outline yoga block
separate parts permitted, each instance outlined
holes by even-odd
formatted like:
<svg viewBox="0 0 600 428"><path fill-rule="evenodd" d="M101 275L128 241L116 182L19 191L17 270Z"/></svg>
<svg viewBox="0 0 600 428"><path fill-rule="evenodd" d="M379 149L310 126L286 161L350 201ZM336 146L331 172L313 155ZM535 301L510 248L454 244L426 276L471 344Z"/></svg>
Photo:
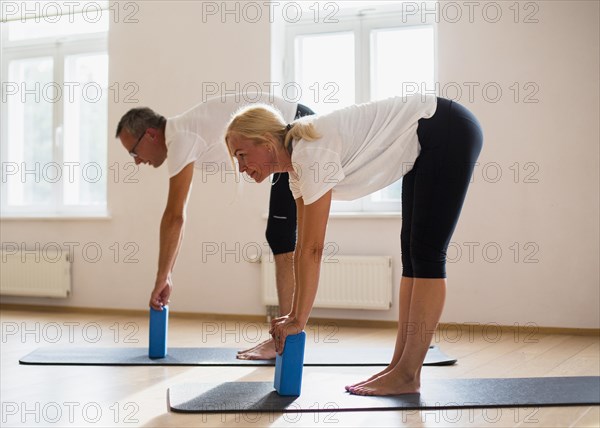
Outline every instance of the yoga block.
<svg viewBox="0 0 600 428"><path fill-rule="evenodd" d="M299 396L301 391L301 385L306 335L303 331L295 335L286 336L286 339L283 353L276 356L275 373L274 386L279 395L286 396Z"/></svg>
<svg viewBox="0 0 600 428"><path fill-rule="evenodd" d="M164 306L161 311L150 308L149 342L149 358L164 358L167 353L167 343L168 321L168 306Z"/></svg>

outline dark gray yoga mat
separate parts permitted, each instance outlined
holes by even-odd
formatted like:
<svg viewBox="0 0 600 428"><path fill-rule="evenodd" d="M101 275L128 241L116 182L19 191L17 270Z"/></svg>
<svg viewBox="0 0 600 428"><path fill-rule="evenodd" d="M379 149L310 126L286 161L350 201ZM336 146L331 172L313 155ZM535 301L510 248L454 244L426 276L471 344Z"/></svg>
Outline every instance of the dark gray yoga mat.
<svg viewBox="0 0 600 428"><path fill-rule="evenodd" d="M464 408L517 407L562 406L577 405L600 405L600 377L548 377L544 378L481 379L451 379L439 380L429 379L423 381L420 394L375 397L351 395L342 388L346 379L342 379L338 382L312 382L305 380L302 386L302 394L298 397L279 396L274 390L272 382L233 382L218 384L183 384L170 387L167 393L168 407L175 412L191 413L264 412L330 412L343 411L441 409Z"/></svg>
<svg viewBox="0 0 600 428"><path fill-rule="evenodd" d="M167 357L159 359L149 359L148 348L84 347L56 346L40 348L23 357L18 361L22 364L49 365L139 365L180 366L275 366L275 360L241 360L236 358L237 348L169 348ZM346 348L333 346L306 347L304 366L385 366L391 361L393 350L389 348ZM436 346L432 346L428 351L424 365L453 365L457 360L446 355Z"/></svg>

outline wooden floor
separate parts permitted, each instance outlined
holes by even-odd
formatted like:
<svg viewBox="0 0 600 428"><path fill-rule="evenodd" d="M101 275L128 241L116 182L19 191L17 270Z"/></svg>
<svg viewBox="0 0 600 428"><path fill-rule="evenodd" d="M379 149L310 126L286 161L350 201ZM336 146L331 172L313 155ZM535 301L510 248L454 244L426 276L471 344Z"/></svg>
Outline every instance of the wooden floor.
<svg viewBox="0 0 600 428"><path fill-rule="evenodd" d="M486 426L499 427L581 427L600 426L599 406L409 411L327 412L322 413L185 415L169 412L166 406L166 390L170 385L187 382L272 381L274 367L146 367L25 366L17 364L19 358L40 347L53 345L138 347L147 345L147 319L142 316L119 316L107 314L51 313L4 310L0 315L2 327L0 393L2 408L0 426L57 426L82 427L86 426L203 427L283 426L372 427ZM542 334L485 333L460 334L439 334L433 341L446 353L459 359L458 364L450 367L424 367L422 378L526 377L600 375L600 341L598 337ZM268 328L263 323L206 319L184 319L171 316L168 341L170 346L204 346L245 348L267 338ZM307 328L307 340L314 346L358 347L363 346L392 346L395 333L393 329L337 327L329 324ZM364 379L377 371L372 367L305 367L304 378L326 382L332 374L344 377L348 383Z"/></svg>

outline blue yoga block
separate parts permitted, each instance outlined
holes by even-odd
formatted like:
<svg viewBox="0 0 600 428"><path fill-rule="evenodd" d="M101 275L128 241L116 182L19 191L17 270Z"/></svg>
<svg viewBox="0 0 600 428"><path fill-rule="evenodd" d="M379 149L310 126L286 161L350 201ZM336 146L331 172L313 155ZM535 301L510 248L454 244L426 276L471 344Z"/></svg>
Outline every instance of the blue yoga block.
<svg viewBox="0 0 600 428"><path fill-rule="evenodd" d="M150 308L149 342L149 358L164 358L167 354L167 343L168 321L168 306L164 306L162 311L155 310Z"/></svg>
<svg viewBox="0 0 600 428"><path fill-rule="evenodd" d="M306 335L303 331L295 335L286 336L286 339L283 353L281 355L277 354L276 359L275 370L274 387L279 394L285 396L299 396L301 392L301 386Z"/></svg>

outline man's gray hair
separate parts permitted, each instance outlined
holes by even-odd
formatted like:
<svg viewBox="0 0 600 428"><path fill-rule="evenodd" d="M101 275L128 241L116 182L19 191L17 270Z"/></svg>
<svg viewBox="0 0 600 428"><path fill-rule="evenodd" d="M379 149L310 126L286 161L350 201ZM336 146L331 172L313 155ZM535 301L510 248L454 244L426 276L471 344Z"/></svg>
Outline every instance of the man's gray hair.
<svg viewBox="0 0 600 428"><path fill-rule="evenodd" d="M158 114L151 109L146 107L139 108L134 108L128 111L121 119L118 124L116 132L116 137L118 138L123 129L127 130L130 134L136 138L138 138L149 128L155 128L160 129L166 123L166 119L162 115Z"/></svg>

